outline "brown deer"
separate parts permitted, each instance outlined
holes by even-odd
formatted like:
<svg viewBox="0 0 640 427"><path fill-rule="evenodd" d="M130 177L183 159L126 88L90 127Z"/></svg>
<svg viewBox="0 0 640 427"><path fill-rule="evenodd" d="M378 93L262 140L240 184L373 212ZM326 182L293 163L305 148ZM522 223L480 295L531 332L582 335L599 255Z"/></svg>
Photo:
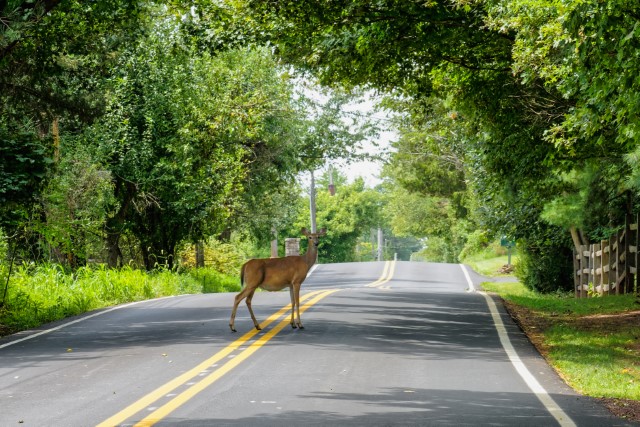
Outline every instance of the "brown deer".
<svg viewBox="0 0 640 427"><path fill-rule="evenodd" d="M326 229L322 229L316 233L312 233L303 228L300 232L309 239L308 249L304 255L275 258L253 259L246 262L241 268L241 282L243 289L236 295L229 325L232 331L236 332L234 325L235 317L238 305L245 298L248 309L256 329L262 330L252 310L251 301L255 292L258 287L268 291L279 291L289 286L291 302L291 327L303 329L299 308L300 288L310 269L316 262L319 237L326 234ZM294 310L297 314L297 322L294 323Z"/></svg>

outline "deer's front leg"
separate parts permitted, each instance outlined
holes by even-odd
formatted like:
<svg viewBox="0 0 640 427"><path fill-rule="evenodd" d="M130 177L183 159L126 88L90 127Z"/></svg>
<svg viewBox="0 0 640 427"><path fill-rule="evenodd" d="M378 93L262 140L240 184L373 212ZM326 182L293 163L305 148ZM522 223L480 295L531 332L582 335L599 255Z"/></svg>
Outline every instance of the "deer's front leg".
<svg viewBox="0 0 640 427"><path fill-rule="evenodd" d="M301 283L300 283L293 285L293 298L295 301L295 307L297 315L297 325L299 329L304 329L304 328L301 321L300 310L300 291ZM292 308L292 317L293 315L293 306Z"/></svg>
<svg viewBox="0 0 640 427"><path fill-rule="evenodd" d="M290 292L291 308L291 317L290 321L291 327L295 329L296 328L296 324L294 322L294 311L296 306L295 302L294 293L294 287L293 285L289 287Z"/></svg>

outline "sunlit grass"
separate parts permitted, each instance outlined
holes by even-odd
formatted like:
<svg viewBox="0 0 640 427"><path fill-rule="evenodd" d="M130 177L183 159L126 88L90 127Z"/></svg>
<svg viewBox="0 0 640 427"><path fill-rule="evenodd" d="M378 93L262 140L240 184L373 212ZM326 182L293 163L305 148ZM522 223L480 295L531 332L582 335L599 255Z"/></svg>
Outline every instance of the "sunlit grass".
<svg viewBox="0 0 640 427"><path fill-rule="evenodd" d="M606 315L621 314L638 309L634 295L610 296L595 298L576 298L571 294L541 294L530 290L520 283L483 283L482 288L487 291L498 293L503 299L532 310L531 316L543 317L547 326L542 331L549 361L562 375L571 386L580 392L589 396L623 398L640 400L640 327L632 323L605 321Z"/></svg>
<svg viewBox="0 0 640 427"><path fill-rule="evenodd" d="M109 269L105 267L84 267L73 273L67 273L60 266L53 264L23 265L16 268L10 279L6 299L0 310L0 332L11 332L36 327L42 324L89 311L128 302L181 294L224 292L238 291L240 287L238 277L225 275L208 268L191 270L181 273L164 270L149 272L125 267L119 270Z"/></svg>
<svg viewBox="0 0 640 427"><path fill-rule="evenodd" d="M550 348L549 353L549 360L563 375L569 384L574 388L584 394L596 397L610 397L640 400L640 361L637 351L638 336L640 335L640 327L626 327L620 330L613 331L593 330L582 330L571 325L560 325L555 325L544 332L545 339Z"/></svg>
<svg viewBox="0 0 640 427"><path fill-rule="evenodd" d="M464 263L469 265L476 272L485 276L491 277L505 275L499 272L499 270L508 263L508 256L502 256L487 258L482 258L470 257L464 260ZM511 262L514 266L517 261L517 257L512 255Z"/></svg>
<svg viewBox="0 0 640 427"><path fill-rule="evenodd" d="M544 294L533 291L518 282L508 283L486 282L481 285L486 291L495 292L505 299L543 314L554 315L564 314L571 315L584 315L610 313L618 313L638 309L634 295L625 295L590 298L575 298L574 293L558 293Z"/></svg>

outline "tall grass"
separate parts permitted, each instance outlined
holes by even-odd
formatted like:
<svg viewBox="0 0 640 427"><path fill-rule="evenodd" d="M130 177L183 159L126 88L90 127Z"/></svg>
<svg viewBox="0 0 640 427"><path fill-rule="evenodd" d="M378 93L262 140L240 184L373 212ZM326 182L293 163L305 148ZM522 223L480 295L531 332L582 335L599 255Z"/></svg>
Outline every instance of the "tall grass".
<svg viewBox="0 0 640 427"><path fill-rule="evenodd" d="M172 295L237 291L240 287L238 278L220 273L211 269L195 269L180 273L164 270L149 272L127 268L115 270L100 266L96 267L84 267L70 274L56 264L17 266L11 276L6 299L0 310L0 332L9 333L38 326L45 323L97 309L123 303Z"/></svg>

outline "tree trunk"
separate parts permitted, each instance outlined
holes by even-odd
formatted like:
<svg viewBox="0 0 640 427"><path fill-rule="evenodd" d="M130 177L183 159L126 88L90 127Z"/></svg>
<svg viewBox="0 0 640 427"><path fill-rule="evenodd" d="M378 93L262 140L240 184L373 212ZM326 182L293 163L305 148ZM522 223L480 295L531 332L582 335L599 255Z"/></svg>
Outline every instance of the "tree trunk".
<svg viewBox="0 0 640 427"><path fill-rule="evenodd" d="M107 264L109 268L116 268L122 265L122 253L119 246L120 233L108 233L106 240L108 253L107 258Z"/></svg>
<svg viewBox="0 0 640 427"><path fill-rule="evenodd" d="M231 237L231 229L229 228L227 228L219 234L218 238L221 242L225 242L227 243L230 241Z"/></svg>
<svg viewBox="0 0 640 427"><path fill-rule="evenodd" d="M196 268L203 268L205 265L204 248L204 244L202 240L201 240L196 243L195 247L196 255Z"/></svg>
<svg viewBox="0 0 640 427"><path fill-rule="evenodd" d="M570 231L574 245L575 248L577 252L580 252L580 246L588 244L588 242L582 231L582 230L576 228L576 227L572 226L571 228L570 226Z"/></svg>
<svg viewBox="0 0 640 427"><path fill-rule="evenodd" d="M149 248L145 244L141 243L141 246L140 244L144 264L147 271L151 271L152 270L154 266L151 260Z"/></svg>

